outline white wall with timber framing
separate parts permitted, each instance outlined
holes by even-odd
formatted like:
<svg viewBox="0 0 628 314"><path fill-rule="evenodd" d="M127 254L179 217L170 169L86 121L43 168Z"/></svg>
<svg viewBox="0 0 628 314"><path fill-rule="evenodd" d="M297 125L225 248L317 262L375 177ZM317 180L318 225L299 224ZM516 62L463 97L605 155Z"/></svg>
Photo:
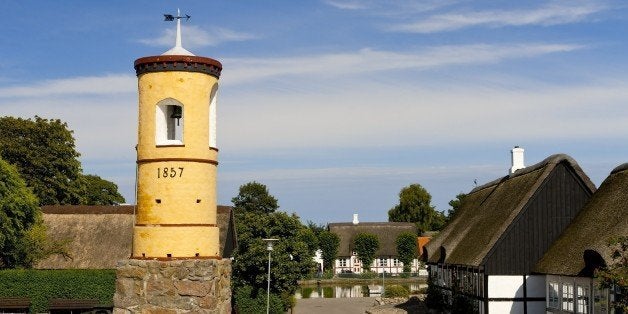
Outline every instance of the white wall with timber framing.
<svg viewBox="0 0 628 314"><path fill-rule="evenodd" d="M396 274L403 273L403 263L396 258L389 256L384 257L376 257L371 265L370 269L372 272L379 273ZM360 273L364 272L363 264L356 254L349 257L346 256L337 258L334 263L334 273L338 274L343 272ZM421 264L418 259L414 259L411 266L411 272L415 273L421 271Z"/></svg>

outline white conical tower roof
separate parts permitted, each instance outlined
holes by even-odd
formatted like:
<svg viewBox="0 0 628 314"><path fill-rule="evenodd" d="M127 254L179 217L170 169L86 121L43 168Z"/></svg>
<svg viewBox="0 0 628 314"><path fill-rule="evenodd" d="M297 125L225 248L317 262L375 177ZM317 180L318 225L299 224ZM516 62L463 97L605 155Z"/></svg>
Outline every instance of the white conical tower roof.
<svg viewBox="0 0 628 314"><path fill-rule="evenodd" d="M176 37L175 46L169 50L163 53L162 55L183 55L194 56L194 54L182 47L181 34L181 26L180 22L181 18L179 9L177 9L177 14L176 21L177 19Z"/></svg>

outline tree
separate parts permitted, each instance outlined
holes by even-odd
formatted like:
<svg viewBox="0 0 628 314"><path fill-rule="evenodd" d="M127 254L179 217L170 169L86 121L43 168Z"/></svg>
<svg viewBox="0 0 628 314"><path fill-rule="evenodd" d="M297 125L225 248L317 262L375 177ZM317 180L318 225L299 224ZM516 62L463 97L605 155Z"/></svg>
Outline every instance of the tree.
<svg viewBox="0 0 628 314"><path fill-rule="evenodd" d="M114 183L103 179L96 175L83 175L83 180L86 186L85 205L117 205L125 202L124 198L118 191L118 186Z"/></svg>
<svg viewBox="0 0 628 314"><path fill-rule="evenodd" d="M80 180L82 170L78 158L80 154L76 151L72 131L67 128L67 124L58 120L48 120L36 116L35 120L9 117L0 117L0 154L3 159L15 166L28 185L39 199L40 205L71 204L82 204L85 187L82 180Z"/></svg>
<svg viewBox="0 0 628 314"><path fill-rule="evenodd" d="M411 222L416 223L418 230L421 232L429 230L439 230L444 223L444 215L436 210L431 204L431 195L419 184L412 184L400 190L399 197L399 204L389 210L388 214L390 222Z"/></svg>
<svg viewBox="0 0 628 314"><path fill-rule="evenodd" d="M399 234L396 240L396 245L398 258L403 264L403 272L411 272L411 265L412 261L416 258L417 254L417 238L415 233L409 232L406 232Z"/></svg>
<svg viewBox="0 0 628 314"><path fill-rule="evenodd" d="M354 243L355 250L359 258L362 262L363 267L366 271L370 271L370 267L372 263L375 258L376 253L379 248L379 240L377 236L373 234L367 233L360 233L355 236Z"/></svg>
<svg viewBox="0 0 628 314"><path fill-rule="evenodd" d="M324 230L319 233L318 237L319 247L322 252L322 257L325 269L331 270L333 268L333 264L337 257L340 242L340 238L337 234Z"/></svg>
<svg viewBox="0 0 628 314"><path fill-rule="evenodd" d="M455 216L466 196L466 194L462 193L458 193L460 194L457 194L455 199L449 201L449 203L448 203L451 207L452 208L448 210L447 215L447 222L451 221Z"/></svg>
<svg viewBox="0 0 628 314"><path fill-rule="evenodd" d="M612 306L617 309L621 309L625 312L628 312L628 236L622 236L608 240L608 246L611 252L611 260L606 267L596 272L599 282L601 288L608 288L620 292L615 294L615 299Z"/></svg>
<svg viewBox="0 0 628 314"><path fill-rule="evenodd" d="M67 257L66 241L57 241L47 238L46 230L36 196L32 192L18 173L16 168L0 158L0 268L30 268L40 260L52 254L60 254Z"/></svg>
<svg viewBox="0 0 628 314"><path fill-rule="evenodd" d="M0 117L0 156L9 163L15 166L22 177L38 198L41 205L69 204L74 205L110 205L124 202L124 198L118 193L117 185L94 175L83 175L80 162L77 158L81 155L75 150L73 131L69 130L67 124L57 119L45 119L35 116L35 120L9 117Z"/></svg>
<svg viewBox="0 0 628 314"><path fill-rule="evenodd" d="M280 240L275 243L272 253L271 270L271 293L281 297L285 306L298 287L296 282L315 271L314 257L316 238L313 232L301 223L298 216L276 211L276 199L270 195L263 184L253 182L240 186L240 194L232 199L235 206L234 210L238 237L238 247L235 253L232 268L233 287L251 287L250 298L256 298L259 293L266 293L268 256L266 245L262 239L267 238L276 238ZM255 198L249 198L251 191L255 191Z"/></svg>
<svg viewBox="0 0 628 314"><path fill-rule="evenodd" d="M234 206L243 210L252 212L253 211L264 213L270 213L274 212L279 208L278 203L276 198L269 194L267 187L263 184L253 181L240 186L238 195L231 200Z"/></svg>

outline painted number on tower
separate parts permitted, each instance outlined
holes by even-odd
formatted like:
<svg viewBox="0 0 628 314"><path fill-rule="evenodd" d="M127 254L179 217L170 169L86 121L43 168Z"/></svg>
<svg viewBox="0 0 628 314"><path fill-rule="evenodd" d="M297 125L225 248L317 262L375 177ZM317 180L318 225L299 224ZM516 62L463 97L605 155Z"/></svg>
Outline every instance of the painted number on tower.
<svg viewBox="0 0 628 314"><path fill-rule="evenodd" d="M157 178L169 178L182 177L183 172L184 168L183 167L179 167L177 168L173 167L167 168L169 167L166 167L162 168L158 168L157 174Z"/></svg>

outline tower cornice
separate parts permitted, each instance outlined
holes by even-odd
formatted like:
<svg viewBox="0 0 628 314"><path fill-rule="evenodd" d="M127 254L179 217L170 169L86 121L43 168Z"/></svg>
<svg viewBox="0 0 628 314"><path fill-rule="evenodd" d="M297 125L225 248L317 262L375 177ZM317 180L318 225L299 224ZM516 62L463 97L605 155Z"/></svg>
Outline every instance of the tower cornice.
<svg viewBox="0 0 628 314"><path fill-rule="evenodd" d="M197 56L179 55L160 55L158 56L150 56L140 58L134 61L134 66L137 76L145 73L174 71L195 72L204 73L219 78L222 68L222 64L217 60L210 58Z"/></svg>

